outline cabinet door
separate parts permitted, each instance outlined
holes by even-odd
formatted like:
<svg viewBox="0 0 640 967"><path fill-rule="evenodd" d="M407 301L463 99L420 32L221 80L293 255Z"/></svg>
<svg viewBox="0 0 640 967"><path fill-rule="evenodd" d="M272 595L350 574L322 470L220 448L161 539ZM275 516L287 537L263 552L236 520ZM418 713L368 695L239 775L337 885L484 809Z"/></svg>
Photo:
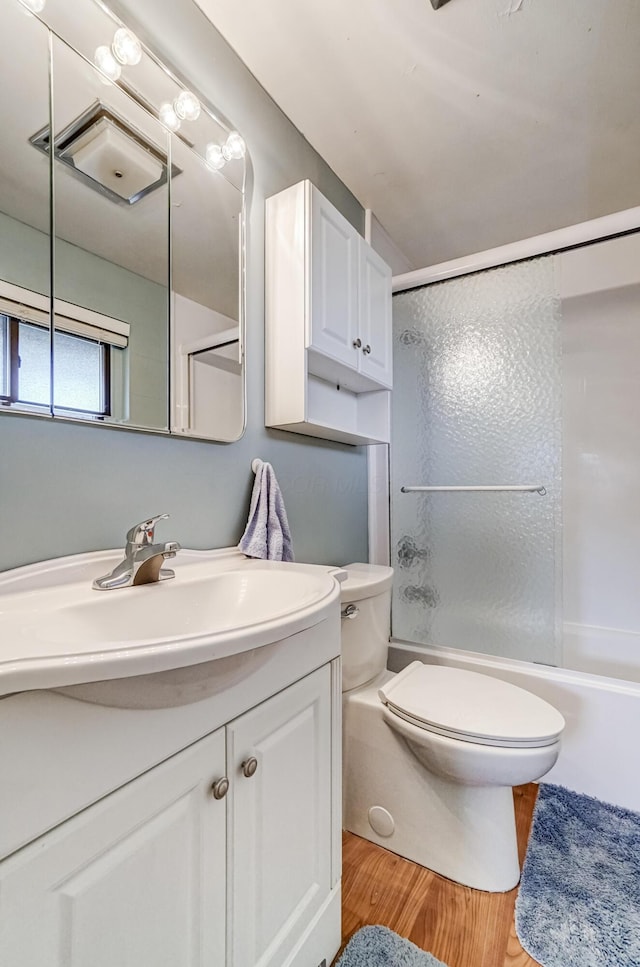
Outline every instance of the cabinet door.
<svg viewBox="0 0 640 967"><path fill-rule="evenodd" d="M140 777L32 843L0 864L0 963L9 967L163 967L222 967L225 960L225 800L217 801L211 793L211 783L224 774L224 730L220 730Z"/></svg>
<svg viewBox="0 0 640 967"><path fill-rule="evenodd" d="M310 294L310 315L308 323L307 346L313 350L336 359L355 370L358 365L357 352L353 344L357 337L357 311L358 234L353 227L315 188L311 187L311 225L309 278Z"/></svg>
<svg viewBox="0 0 640 967"><path fill-rule="evenodd" d="M360 239L359 252L359 323L358 330L363 345L359 352L359 371L385 387L392 388L392 316L391 293L391 269L365 241Z"/></svg>
<svg viewBox="0 0 640 967"><path fill-rule="evenodd" d="M329 666L325 666L227 726L227 751L231 782L230 801L230 900L229 967L281 967L330 892L331 864L331 687ZM252 757L257 760L257 769L251 777L244 776L242 764Z"/></svg>

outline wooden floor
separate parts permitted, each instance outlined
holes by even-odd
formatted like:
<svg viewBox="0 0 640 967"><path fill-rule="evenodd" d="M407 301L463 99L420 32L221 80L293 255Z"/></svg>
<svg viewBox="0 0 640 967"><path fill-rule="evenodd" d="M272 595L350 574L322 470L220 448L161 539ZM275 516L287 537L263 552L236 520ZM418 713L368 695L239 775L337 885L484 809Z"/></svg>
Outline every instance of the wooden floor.
<svg viewBox="0 0 640 967"><path fill-rule="evenodd" d="M514 913L517 888L506 894L489 894L463 887L350 833L345 833L343 844L343 914L342 925L343 947L354 932L366 924L385 925L452 967L537 967L537 963L523 951L515 934ZM538 786L531 784L514 789L520 860L522 864L529 834Z"/></svg>

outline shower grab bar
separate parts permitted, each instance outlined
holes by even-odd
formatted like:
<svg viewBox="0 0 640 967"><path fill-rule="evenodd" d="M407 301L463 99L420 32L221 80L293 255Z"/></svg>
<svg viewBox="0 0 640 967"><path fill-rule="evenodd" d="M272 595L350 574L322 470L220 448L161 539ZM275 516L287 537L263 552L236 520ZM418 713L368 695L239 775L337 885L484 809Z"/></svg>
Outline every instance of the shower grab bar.
<svg viewBox="0 0 640 967"><path fill-rule="evenodd" d="M544 497L547 493L546 488L542 485L491 485L489 486L405 486L401 487L401 493L430 492L525 492L536 493Z"/></svg>

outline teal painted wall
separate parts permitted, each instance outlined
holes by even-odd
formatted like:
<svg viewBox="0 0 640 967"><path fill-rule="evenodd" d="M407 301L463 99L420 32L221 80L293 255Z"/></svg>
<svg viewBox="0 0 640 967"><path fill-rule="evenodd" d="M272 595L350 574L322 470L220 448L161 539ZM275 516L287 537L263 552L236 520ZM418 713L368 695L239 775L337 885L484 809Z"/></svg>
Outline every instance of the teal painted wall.
<svg viewBox="0 0 640 967"><path fill-rule="evenodd" d="M232 545L238 541L245 523L252 483L251 460L256 455L273 463L285 497L297 559L320 563L344 563L367 558L367 491L366 450L264 429L264 198L307 177L361 230L363 225L363 209L320 157L290 123L191 0L115 0L113 8L179 72L237 126L247 141L252 163L249 191L247 270L247 350L248 428L242 440L229 446L16 416L0 416L0 569L67 554L122 545L127 527L153 513L170 512L157 536L177 540L187 547L202 548Z"/></svg>

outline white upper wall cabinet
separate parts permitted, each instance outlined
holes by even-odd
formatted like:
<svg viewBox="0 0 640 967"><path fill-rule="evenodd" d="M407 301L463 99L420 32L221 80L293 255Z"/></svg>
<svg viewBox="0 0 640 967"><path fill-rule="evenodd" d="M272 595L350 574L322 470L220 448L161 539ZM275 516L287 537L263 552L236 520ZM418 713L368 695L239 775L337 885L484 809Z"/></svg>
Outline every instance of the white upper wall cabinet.
<svg viewBox="0 0 640 967"><path fill-rule="evenodd" d="M363 240L359 248L359 300L358 333L362 342L359 371L365 376L388 388L392 387L392 312L391 299L389 295L391 287L391 270L375 251Z"/></svg>
<svg viewBox="0 0 640 967"><path fill-rule="evenodd" d="M313 351L342 363L352 370L356 365L354 349L358 331L358 235L348 221L314 188L310 185L311 220L309 276L310 310L307 315L307 346Z"/></svg>
<svg viewBox="0 0 640 967"><path fill-rule="evenodd" d="M267 200L266 239L266 425L354 444L389 442L390 393L392 381L391 270L354 228L309 181L304 181Z"/></svg>

